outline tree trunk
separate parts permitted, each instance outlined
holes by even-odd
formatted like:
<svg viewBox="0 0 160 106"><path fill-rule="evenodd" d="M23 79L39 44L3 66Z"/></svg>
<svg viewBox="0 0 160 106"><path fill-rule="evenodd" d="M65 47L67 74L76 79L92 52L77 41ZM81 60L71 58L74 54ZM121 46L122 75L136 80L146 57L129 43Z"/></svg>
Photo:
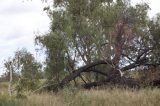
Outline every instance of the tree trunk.
<svg viewBox="0 0 160 106"><path fill-rule="evenodd" d="M112 64L112 62L108 60L103 61L105 60L99 60L97 61L96 61L90 64L84 66L78 69L73 71L72 73L67 76L60 82L60 86L62 87L66 84L70 82L70 81L75 79L77 77L83 72L89 72L93 70L88 70L91 68L101 64Z"/></svg>
<svg viewBox="0 0 160 106"><path fill-rule="evenodd" d="M12 75L13 77L12 73L13 75L12 71L13 72L11 67L10 65L9 76L10 76L9 81L9 87L8 88L9 96L12 96L12 82L13 78Z"/></svg>

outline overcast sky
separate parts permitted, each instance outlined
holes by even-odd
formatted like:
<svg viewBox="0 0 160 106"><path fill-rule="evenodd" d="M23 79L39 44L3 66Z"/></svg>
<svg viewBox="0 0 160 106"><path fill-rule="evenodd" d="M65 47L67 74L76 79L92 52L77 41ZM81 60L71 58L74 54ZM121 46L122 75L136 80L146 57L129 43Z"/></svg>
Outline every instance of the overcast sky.
<svg viewBox="0 0 160 106"><path fill-rule="evenodd" d="M30 51L35 54L34 40L35 34L36 33L45 33L50 29L48 29L50 21L47 15L43 10L43 7L47 4L42 3L41 0L16 0L0 0L0 74L4 73L3 72L3 63L4 59L6 59L11 56L13 56L14 53L17 49L26 48ZM151 17L155 14L159 12L160 12L160 5L159 7L160 1L158 0L147 0L152 10L152 11L148 12ZM140 0L131 0L135 3L137 1L142 1ZM142 0L144 1L146 0Z"/></svg>
<svg viewBox="0 0 160 106"><path fill-rule="evenodd" d="M14 53L17 49L26 48L30 51L35 54L34 40L35 34L36 33L46 33L48 30L49 25L50 21L46 13L46 12L43 11L43 7L47 4L42 4L41 0L17 0L0 0L0 74L3 73L3 61L14 54Z"/></svg>

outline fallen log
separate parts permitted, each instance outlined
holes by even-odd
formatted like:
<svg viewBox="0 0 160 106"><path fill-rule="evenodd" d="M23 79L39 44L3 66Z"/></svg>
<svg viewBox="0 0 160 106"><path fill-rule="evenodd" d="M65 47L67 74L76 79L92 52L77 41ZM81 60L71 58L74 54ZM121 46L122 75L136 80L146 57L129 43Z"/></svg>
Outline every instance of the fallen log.
<svg viewBox="0 0 160 106"><path fill-rule="evenodd" d="M113 63L112 60L98 60L89 64L79 68L80 69L75 70L64 78L60 83L59 83L62 88L65 84L66 84L73 80L81 74L81 73L86 72L91 72L91 71L95 72L97 71L89 70L89 69L96 66L103 64L110 64L112 67ZM109 76L113 79L114 79L114 76L115 78L117 73L119 78L120 75L119 70L124 71L131 69L132 69L141 65L144 63L145 59L140 59L142 60L136 61L136 62L129 65L121 68L122 69L116 69L112 68L110 72L111 72ZM99 72L98 72L96 73L103 74ZM113 71L114 70L116 71Z"/></svg>
<svg viewBox="0 0 160 106"><path fill-rule="evenodd" d="M121 85L132 88L139 88L141 83L135 79L131 78L129 78L121 77L120 71L124 71L132 69L142 65L146 64L145 61L145 59L140 59L142 60L139 60L134 63L132 63L127 66L125 66L120 69L113 68L111 69L109 75L108 73L108 77L107 74L100 71L94 69L93 67L103 64L108 64L113 65L113 62L110 60L98 60L87 65L81 67L73 71L63 79L62 80L60 83L56 84L51 84L40 88L38 91L41 91L41 89L51 90L53 88L57 88L55 89L62 88L63 88L65 84L69 83L71 81L80 76L81 73L86 72L94 72L98 74L104 75L107 78L105 79L100 81L87 83L87 82L81 86L84 88L89 89L93 87L104 85L108 83ZM158 80L154 81L151 81L149 85L157 86L157 85L159 86L160 85L160 81Z"/></svg>
<svg viewBox="0 0 160 106"><path fill-rule="evenodd" d="M112 61L106 60L99 60L97 61L96 61L90 64L84 66L74 71L63 79L60 83L61 88L62 87L66 84L73 80L77 77L83 72L89 72L93 70L88 70L91 68L101 64L112 64ZM95 70L94 72L96 72Z"/></svg>
<svg viewBox="0 0 160 106"><path fill-rule="evenodd" d="M129 88L140 88L140 82L135 79L131 78L127 78L123 77L124 78L120 78L119 81L115 82L116 81L112 82L112 80L108 79L95 82L87 83L88 84L83 84L82 87L86 89L90 89L95 87L109 85L110 88L111 85L116 86L117 86Z"/></svg>

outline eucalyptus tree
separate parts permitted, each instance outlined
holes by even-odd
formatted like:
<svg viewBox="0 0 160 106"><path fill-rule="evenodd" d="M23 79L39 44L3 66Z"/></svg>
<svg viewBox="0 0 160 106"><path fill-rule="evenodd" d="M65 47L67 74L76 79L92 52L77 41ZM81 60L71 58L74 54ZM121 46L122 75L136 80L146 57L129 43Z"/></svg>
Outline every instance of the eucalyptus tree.
<svg viewBox="0 0 160 106"><path fill-rule="evenodd" d="M14 68L15 64L14 65L15 61L10 61L12 60L8 59L9 60L4 63L6 70L9 74L8 73L9 77L9 81L8 92L10 96L12 96L13 88L12 89L13 77Z"/></svg>
<svg viewBox="0 0 160 106"><path fill-rule="evenodd" d="M17 50L15 53L13 58L9 58L4 64L6 71L7 72L10 74L10 87L9 85L10 92L13 91L13 87L11 87L12 84L16 85L17 90L18 92L23 90L27 90L34 89L37 87L39 80L41 77L42 69L40 68L42 68L41 64L36 61L32 54L25 49L20 49L22 50Z"/></svg>
<svg viewBox="0 0 160 106"><path fill-rule="evenodd" d="M46 71L48 70L52 78L56 78L58 73L57 82L59 82L59 78L64 76L67 70L71 73L63 79L60 83L61 86L80 76L82 78L81 74L85 72L91 74L87 72L92 72L105 76L103 80L97 83L91 83L91 85L99 85L100 83L109 81L118 82L121 77L121 72L129 70L138 67L148 66L152 65L150 59L154 56L152 52L157 53L155 48L159 45L159 38L157 42L154 40L157 35L159 37L158 26L156 22L152 22L147 15L149 8L148 4L144 3L138 4L136 6L132 6L130 1L126 0L67 0L53 0L53 8L47 8L51 20L50 31L49 33L43 36L36 36L36 43L40 45L46 49L47 58L46 60L47 66ZM153 64L159 65L159 60ZM79 67L80 63L84 66ZM85 82L87 87L89 84ZM155 44L152 42L156 42Z"/></svg>

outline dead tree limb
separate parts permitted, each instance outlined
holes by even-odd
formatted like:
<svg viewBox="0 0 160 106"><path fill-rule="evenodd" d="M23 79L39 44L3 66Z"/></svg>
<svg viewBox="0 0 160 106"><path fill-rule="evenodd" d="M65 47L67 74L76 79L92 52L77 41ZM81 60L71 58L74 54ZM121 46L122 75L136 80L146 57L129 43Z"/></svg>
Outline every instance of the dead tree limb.
<svg viewBox="0 0 160 106"><path fill-rule="evenodd" d="M90 72L91 70L89 70L93 67L98 66L96 65L107 64L111 64L111 65L113 64L112 61L106 60L98 60L90 64L84 66L74 71L70 74L65 77L60 83L59 85L62 87L66 84L73 80L77 77L83 72ZM137 67L138 66L139 66L144 63L145 59L140 59L142 60L136 61L136 62L124 67L119 70L124 71ZM119 71L115 71L118 69L111 69L111 72L108 78L107 80L106 78L107 81L113 79L113 80L116 79L116 73L117 75ZM92 70L93 72L96 72L100 74L105 75L104 73L99 72ZM94 85L98 84L102 85L98 82L94 83L92 84ZM118 77L120 76L119 74ZM104 82L103 80L102 82Z"/></svg>
<svg viewBox="0 0 160 106"><path fill-rule="evenodd" d="M112 61L108 60L103 61L105 60L98 60L90 64L84 66L74 71L69 75L64 78L60 83L61 88L62 87L66 84L70 82L70 81L74 79L78 76L83 72L89 72L89 69L98 65L103 64L109 64L107 63L112 64Z"/></svg>
<svg viewBox="0 0 160 106"><path fill-rule="evenodd" d="M135 88L139 88L140 86L140 82L139 81L132 78L128 78L122 77L124 78L120 78L117 83L113 83L111 80L113 79L107 78L107 79L95 82L87 83L88 84L83 84L82 87L86 89L90 89L94 87L105 85L109 84L110 85L119 85L124 87Z"/></svg>

